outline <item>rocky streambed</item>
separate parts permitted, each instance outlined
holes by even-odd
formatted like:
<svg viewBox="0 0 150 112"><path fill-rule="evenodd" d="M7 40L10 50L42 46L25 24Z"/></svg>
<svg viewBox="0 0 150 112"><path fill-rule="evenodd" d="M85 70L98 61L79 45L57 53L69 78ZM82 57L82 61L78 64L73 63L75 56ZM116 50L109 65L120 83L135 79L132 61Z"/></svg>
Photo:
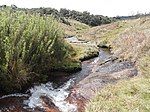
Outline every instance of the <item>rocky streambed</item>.
<svg viewBox="0 0 150 112"><path fill-rule="evenodd" d="M108 84L117 82L118 80L132 77L138 74L133 62L127 61L120 61L112 55L108 49L100 49L98 57L91 59L82 62L82 70L76 73L65 75L66 73L55 72L62 75L57 75L60 77L55 77L55 79L51 79L48 83L42 84L36 85L28 90L23 94L21 93L17 93L9 95L5 95L0 97L0 112L80 112L84 111L85 104L93 97L95 96L96 92Z"/></svg>

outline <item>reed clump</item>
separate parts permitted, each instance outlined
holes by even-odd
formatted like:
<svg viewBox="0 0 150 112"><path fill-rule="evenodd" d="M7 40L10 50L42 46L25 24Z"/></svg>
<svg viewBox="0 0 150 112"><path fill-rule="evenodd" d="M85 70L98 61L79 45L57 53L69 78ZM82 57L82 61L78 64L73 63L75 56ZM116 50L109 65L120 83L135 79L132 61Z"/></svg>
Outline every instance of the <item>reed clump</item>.
<svg viewBox="0 0 150 112"><path fill-rule="evenodd" d="M71 53L72 49L67 45L66 44L63 39L63 34L60 29L57 22L53 17L49 16L41 16L37 13L33 14L21 11L18 11L8 8L4 9L0 9L0 89L7 91L21 90L22 86L25 85L33 80L43 80L47 77L45 72L50 70L52 65L50 64L52 63L54 64L67 58L70 58Z"/></svg>

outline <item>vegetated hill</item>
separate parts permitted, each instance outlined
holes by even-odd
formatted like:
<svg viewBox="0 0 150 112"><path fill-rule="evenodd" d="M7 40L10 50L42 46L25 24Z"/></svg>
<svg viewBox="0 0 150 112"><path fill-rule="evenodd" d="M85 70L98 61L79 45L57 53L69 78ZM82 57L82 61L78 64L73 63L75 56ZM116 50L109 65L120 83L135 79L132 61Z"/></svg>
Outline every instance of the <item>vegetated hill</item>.
<svg viewBox="0 0 150 112"><path fill-rule="evenodd" d="M96 97L90 101L86 108L86 112L111 112L109 111L117 112L121 112L125 111L129 112L132 111L145 112L149 112L150 110L150 56L150 17L146 16L148 17L143 17L136 19L120 21L107 25L92 28L85 32L85 38L88 36L88 39L93 39L93 41L97 40L99 45L103 45L110 46L112 50L112 53L117 56L121 60L130 60L135 63L135 64L138 69L138 76L135 77L131 79L123 80L118 83L114 85L110 85L98 92ZM92 37L90 36L93 35Z"/></svg>
<svg viewBox="0 0 150 112"><path fill-rule="evenodd" d="M32 13L40 13L41 17L43 15L53 15L54 17L58 19L64 23L69 24L66 19L73 19L86 24L92 26L97 26L99 25L106 24L116 21L116 19L114 18L109 17L100 15L96 15L90 14L90 13L86 11L82 12L76 11L75 10L63 9L63 8L58 11L57 9L51 8L43 8L45 7L37 8L28 9L26 8L17 8L17 6L13 5L11 7L17 10L23 10L29 13L29 12ZM2 7L6 7L6 5L2 5L4 6L0 6Z"/></svg>
<svg viewBox="0 0 150 112"><path fill-rule="evenodd" d="M91 26L97 26L103 24L107 24L115 21L115 19L114 18L106 17L108 16L96 15L90 14L90 13L86 11L82 12L79 12L74 10L60 9L60 11L59 11L62 16L64 17L73 19L81 22Z"/></svg>
<svg viewBox="0 0 150 112"><path fill-rule="evenodd" d="M34 8L29 10L32 12L32 11L34 12L38 12L38 13L50 15L51 13L54 17L58 18L63 21L63 17L67 19L70 18L68 19L73 19L86 24L92 26L97 26L103 24L107 24L115 21L115 19L114 18L106 17L108 16L96 15L90 14L90 13L86 11L82 12L77 11L73 10L65 9L60 9L60 11L57 10L53 8Z"/></svg>

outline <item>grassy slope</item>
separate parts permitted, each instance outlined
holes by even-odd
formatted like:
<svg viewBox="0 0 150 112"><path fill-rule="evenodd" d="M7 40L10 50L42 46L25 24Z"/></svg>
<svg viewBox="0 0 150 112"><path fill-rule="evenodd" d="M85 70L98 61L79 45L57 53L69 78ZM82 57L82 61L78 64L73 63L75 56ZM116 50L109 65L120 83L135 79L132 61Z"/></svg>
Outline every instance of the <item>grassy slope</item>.
<svg viewBox="0 0 150 112"><path fill-rule="evenodd" d="M101 38L103 38L106 42L110 44L113 50L114 54L118 56L122 59L131 59L132 61L136 61L136 65L139 71L139 76L136 77L129 80L125 80L121 81L115 85L110 85L106 87L98 93L96 97L90 101L86 108L86 112L130 112L134 111L139 112L149 112L150 110L150 43L149 45L150 39L150 17L146 17L148 18L144 18L133 20L123 21L119 23L124 24L126 25L124 26L123 26L118 29L114 28L108 36L107 32ZM124 30L122 30L122 27L124 27ZM116 38L111 38L114 37Z"/></svg>
<svg viewBox="0 0 150 112"><path fill-rule="evenodd" d="M80 37L78 37L88 41L89 40L95 42L96 42L97 45L108 44L110 43L108 42L115 38L120 34L120 32L124 31L128 25L126 22L116 22L114 23L108 24L95 27L93 27L89 29L88 29L85 31L80 33L80 35L83 35Z"/></svg>
<svg viewBox="0 0 150 112"><path fill-rule="evenodd" d="M75 20L70 20L69 18L68 22L71 24L69 25L65 25L67 24L60 23L60 25L63 29L66 37L69 36L75 36L79 39L87 41L88 40L83 39L85 38L79 38L82 37L83 33L84 32L88 31L90 28L91 27L83 23L81 23ZM94 56L98 55L98 49L95 43L95 45L86 44L76 43L71 43L72 46L75 51L75 55L72 58L76 60L84 60Z"/></svg>
<svg viewBox="0 0 150 112"><path fill-rule="evenodd" d="M71 25L67 25L63 23L60 23L60 25L63 29L65 34L65 36L72 36L77 35L82 32L90 28L91 27L83 23L81 23L75 20L72 20L68 19L68 21L70 24Z"/></svg>

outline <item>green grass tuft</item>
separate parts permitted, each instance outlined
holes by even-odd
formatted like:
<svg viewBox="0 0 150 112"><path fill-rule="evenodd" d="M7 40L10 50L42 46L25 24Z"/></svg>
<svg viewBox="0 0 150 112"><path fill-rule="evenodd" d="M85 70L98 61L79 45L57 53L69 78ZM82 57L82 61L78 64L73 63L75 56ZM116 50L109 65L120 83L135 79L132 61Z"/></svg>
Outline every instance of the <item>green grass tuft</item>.
<svg viewBox="0 0 150 112"><path fill-rule="evenodd" d="M132 112L136 111L141 112L149 112L150 108L150 89L149 91L150 85L150 79L148 78L139 77L132 79L129 81L121 81L115 85L110 85L104 89L92 100L91 101L89 105L87 105L86 112Z"/></svg>
<svg viewBox="0 0 150 112"><path fill-rule="evenodd" d="M0 53L1 51L0 58L0 89L8 91L19 90L23 87L21 86L28 84L32 79L32 81L42 79L46 79L46 77L49 73L51 69L61 62L60 66L58 66L63 68L63 60L65 63L65 60L70 59L74 51L73 50L64 40L63 37L63 33L59 27L57 22L53 17L49 16L40 16L38 13L32 14L21 11L17 11L10 8L0 9ZM71 61L67 66L66 69L70 66L74 67L73 64L78 62ZM53 68L56 69L58 68Z"/></svg>

